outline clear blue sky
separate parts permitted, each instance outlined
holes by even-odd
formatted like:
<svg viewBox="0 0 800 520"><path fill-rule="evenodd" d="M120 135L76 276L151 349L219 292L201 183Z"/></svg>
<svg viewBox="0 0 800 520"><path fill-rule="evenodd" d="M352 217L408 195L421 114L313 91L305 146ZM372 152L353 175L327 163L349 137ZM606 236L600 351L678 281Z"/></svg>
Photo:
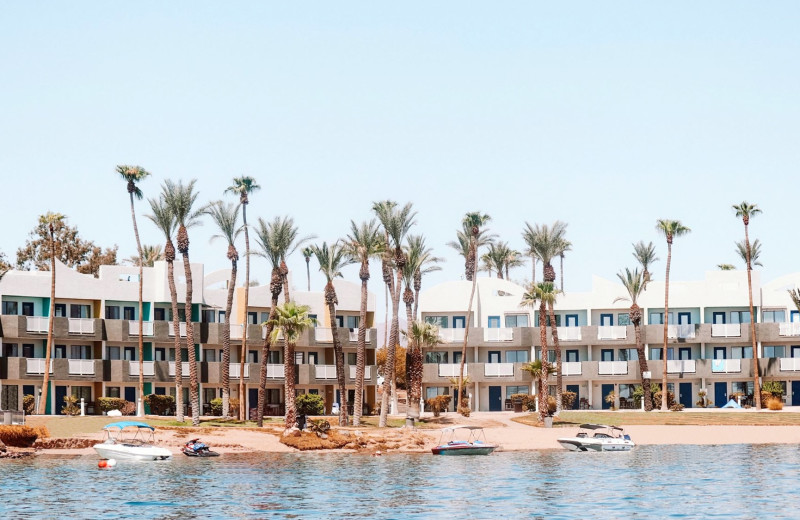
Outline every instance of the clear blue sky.
<svg viewBox="0 0 800 520"><path fill-rule="evenodd" d="M464 262L445 246L467 211L480 210L493 216L491 229L520 250L522 224L565 220L575 249L567 258L567 290L589 290L592 273L611 278L623 267L634 265L630 243L642 239L656 241L662 259L653 270L662 280L666 248L654 229L656 218L680 219L694 231L675 245L672 279L697 279L721 262L740 264L732 248L744 232L729 206L744 199L759 204L765 213L752 221L752 236L762 239L765 280L799 269L795 206L798 202L800 7L796 2L521 2L458 2L348 3L336 2L137 2L19 2L0 5L0 203L6 219L0 230L0 249L12 258L40 214L50 209L66 214L84 237L103 245L119 244L122 258L134 252L126 188L113 174L116 163L140 164L155 174L140 187L154 197L163 178L197 179L203 201L219 198L234 175L254 175L265 189L251 198L250 218L292 214L304 232L332 241L346 233L350 219L368 219L372 200L412 201L419 213L417 228L448 263L425 284L460 278ZM211 223L191 233L193 258L213 269L227 266L223 244L208 245ZM305 286L304 263L299 255L290 263L297 287ZM154 227L140 219L144 243L162 242ZM253 277L268 281L266 262L257 260ZM528 266L511 273L519 281L530 277ZM383 298L377 265L372 288ZM346 277L357 282L357 270L349 268ZM320 276L311 283L321 290Z"/></svg>

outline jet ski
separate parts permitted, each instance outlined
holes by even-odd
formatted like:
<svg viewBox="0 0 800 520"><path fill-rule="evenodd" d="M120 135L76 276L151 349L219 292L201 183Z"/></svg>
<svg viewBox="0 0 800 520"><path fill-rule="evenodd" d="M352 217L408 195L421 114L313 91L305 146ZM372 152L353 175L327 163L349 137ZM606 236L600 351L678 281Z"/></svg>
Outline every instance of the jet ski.
<svg viewBox="0 0 800 520"><path fill-rule="evenodd" d="M182 453L188 456L199 457L212 457L219 456L220 454L211 450L207 445L199 441L199 439L192 439L186 443L181 449Z"/></svg>

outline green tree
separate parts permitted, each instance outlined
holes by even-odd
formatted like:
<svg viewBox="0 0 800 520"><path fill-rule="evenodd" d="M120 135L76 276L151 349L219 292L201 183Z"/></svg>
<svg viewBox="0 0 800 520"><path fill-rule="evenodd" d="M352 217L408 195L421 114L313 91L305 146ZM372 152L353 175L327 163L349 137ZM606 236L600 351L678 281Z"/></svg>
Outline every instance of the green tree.
<svg viewBox="0 0 800 520"><path fill-rule="evenodd" d="M717 267L719 270L726 271L736 270L735 266L731 264L724 263L722 264L718 264Z"/></svg>
<svg viewBox="0 0 800 520"><path fill-rule="evenodd" d="M651 274L649 270L649 267L660 259L656 255L655 247L652 241L646 244L641 239L639 242L632 244L634 249L633 255L642 268L642 275L643 283L646 284L651 281Z"/></svg>
<svg viewBox="0 0 800 520"><path fill-rule="evenodd" d="M638 304L638 299L644 291L647 286L642 273L637 269L632 272L627 267L624 272L617 273L617 275L628 294L628 297L620 297L615 299L614 304L618 301L631 301L631 306L629 312L630 320L634 327L638 361L639 365L640 377L644 391L644 402L646 411L652 411L652 404L650 384L650 379L644 377L644 373L648 371L648 367L643 344L641 330L641 326L643 315L642 309ZM666 361L663 361L663 368L666 372Z"/></svg>
<svg viewBox="0 0 800 520"><path fill-rule="evenodd" d="M49 368L51 363L51 359L53 342L53 335L55 308L56 286L56 268L55 261L57 254L55 231L56 226L60 224L63 225L66 216L59 213L48 212L39 217L39 224L47 229L49 234L51 283L49 316L48 321L48 332L44 368L43 373L42 394L39 404L38 414L42 415L46 414L46 397L49 392Z"/></svg>
<svg viewBox="0 0 800 520"><path fill-rule="evenodd" d="M311 247L306 247L301 250L302 254L306 263L307 271L307 291L309 292L311 291L310 286L310 258L314 255L313 251Z"/></svg>
<svg viewBox="0 0 800 520"><path fill-rule="evenodd" d="M142 245L142 251L143 259L142 263L144 267L153 267L155 262L164 260L164 254L161 245ZM139 255L133 255L125 261L135 265L139 265Z"/></svg>
<svg viewBox="0 0 800 520"><path fill-rule="evenodd" d="M469 257L471 249L472 239L472 232L471 228L467 229L465 224L462 223L462 229L456 231L457 240L453 241L447 242L447 246L455 250L460 256L464 258L465 264L465 276L469 281L470 271ZM487 229L481 229L475 241L477 250L492 244L497 237L497 235L489 232Z"/></svg>
<svg viewBox="0 0 800 520"><path fill-rule="evenodd" d="M542 282L538 284L530 284L523 295L520 304L521 307L535 308L538 303L539 307L539 323L541 348L540 357L540 385L537 392L539 404L540 417L542 421L548 413L547 397L548 393L547 388L551 365L549 358L549 352L547 338L547 308L548 300L555 298L555 290L554 285L550 282Z"/></svg>
<svg viewBox="0 0 800 520"><path fill-rule="evenodd" d="M763 265L760 261L761 251L761 243L759 239L755 239L750 245L750 262L752 266L756 266L763 267ZM747 245L745 239L740 241L736 242L736 253L747 265Z"/></svg>
<svg viewBox="0 0 800 520"><path fill-rule="evenodd" d="M55 242L55 258L68 267L84 274L91 274L97 278L100 265L116 265L118 248L115 246L103 249L91 241L87 241L80 237L77 227L70 226L64 221L54 221L53 226L53 234ZM42 224L41 219L30 233L25 245L17 250L16 257L16 268L22 270L50 270L51 249L49 224Z"/></svg>
<svg viewBox="0 0 800 520"><path fill-rule="evenodd" d="M418 300L424 274L441 270L440 266L434 265L444 260L433 255L432 249L428 247L422 235L408 235L404 250L407 260L404 267L403 278L405 286L403 300L406 305L407 317L407 324L417 319Z"/></svg>
<svg viewBox="0 0 800 520"><path fill-rule="evenodd" d="M409 322L408 329L404 333L408 340L406 359L406 381L408 392L407 420L413 425L414 421L420 417L420 403L422 392L423 354L425 348L432 348L440 343L438 327L430 323L417 320Z"/></svg>

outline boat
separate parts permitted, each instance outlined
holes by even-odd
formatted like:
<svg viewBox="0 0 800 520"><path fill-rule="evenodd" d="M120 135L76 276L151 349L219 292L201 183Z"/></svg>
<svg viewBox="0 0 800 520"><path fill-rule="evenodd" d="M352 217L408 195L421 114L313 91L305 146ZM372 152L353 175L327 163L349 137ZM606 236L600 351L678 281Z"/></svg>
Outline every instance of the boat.
<svg viewBox="0 0 800 520"><path fill-rule="evenodd" d="M149 461L154 460L164 460L172 458L172 452L166 448L155 446L154 433L155 428L143 422L131 421L119 421L102 427L105 434L105 441L94 446L95 451L104 459L135 460Z"/></svg>
<svg viewBox="0 0 800 520"><path fill-rule="evenodd" d="M582 424L578 432L575 437L560 438L557 440L562 447L572 451L629 451L636 445L624 431L622 427L597 424Z"/></svg>
<svg viewBox="0 0 800 520"><path fill-rule="evenodd" d="M485 435L482 427L466 425L447 427L442 430L439 445L431 449L434 455L487 455L493 452L498 446L486 442ZM466 431L466 439L463 438Z"/></svg>
<svg viewBox="0 0 800 520"><path fill-rule="evenodd" d="M210 450L208 446L197 439L193 439L184 444L181 450L185 455L195 457L212 457L219 456L219 453Z"/></svg>

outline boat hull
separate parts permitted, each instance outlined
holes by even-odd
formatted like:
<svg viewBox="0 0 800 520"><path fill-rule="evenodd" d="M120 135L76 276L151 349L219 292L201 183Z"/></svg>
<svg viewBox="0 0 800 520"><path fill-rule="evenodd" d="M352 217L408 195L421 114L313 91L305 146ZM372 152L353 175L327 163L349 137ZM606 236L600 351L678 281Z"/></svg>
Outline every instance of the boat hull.
<svg viewBox="0 0 800 520"><path fill-rule="evenodd" d="M605 451L630 451L635 445L632 441L626 440L617 440L595 441L585 438L562 438L557 440L561 446L571 451L594 451L598 452Z"/></svg>
<svg viewBox="0 0 800 520"><path fill-rule="evenodd" d="M493 452L497 446L489 445L478 446L470 445L459 445L457 446L439 446L432 448L432 453L435 455L455 456L468 455L487 455Z"/></svg>
<svg viewBox="0 0 800 520"><path fill-rule="evenodd" d="M143 461L164 460L172 458L172 454L168 449L152 446L135 446L120 444L99 444L94 446L95 451L99 454L101 458L123 460L138 460Z"/></svg>

